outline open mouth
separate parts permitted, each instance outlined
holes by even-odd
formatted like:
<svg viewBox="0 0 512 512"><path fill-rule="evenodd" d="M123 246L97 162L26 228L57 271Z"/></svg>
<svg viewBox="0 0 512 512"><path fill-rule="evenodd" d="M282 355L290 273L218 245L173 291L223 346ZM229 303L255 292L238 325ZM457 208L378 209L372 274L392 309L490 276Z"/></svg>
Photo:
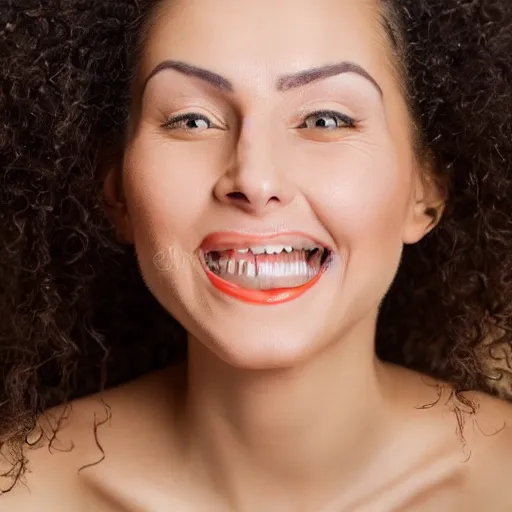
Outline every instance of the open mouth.
<svg viewBox="0 0 512 512"><path fill-rule="evenodd" d="M300 288L317 279L328 264L331 254L329 249L319 246L294 246L267 245L242 248L206 251L202 253L205 266L211 273L229 284L249 290L278 290Z"/></svg>

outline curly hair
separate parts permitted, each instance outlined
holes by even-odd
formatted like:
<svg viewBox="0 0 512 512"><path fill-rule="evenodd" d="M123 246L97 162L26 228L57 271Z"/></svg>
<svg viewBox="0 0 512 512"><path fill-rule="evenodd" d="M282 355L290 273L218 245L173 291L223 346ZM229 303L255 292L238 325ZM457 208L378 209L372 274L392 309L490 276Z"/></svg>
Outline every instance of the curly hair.
<svg viewBox="0 0 512 512"><path fill-rule="evenodd" d="M105 3L76 0L16 0L3 0L0 10L0 376L0 445L13 447L16 462L23 461L22 449L43 410L125 381L186 358L186 332L163 308L146 288L139 271L133 247L120 244L103 210L100 169L106 160L122 153L134 60L151 6L149 0L109 0ZM377 352L382 358L448 381L456 390L477 389L512 398L512 387L508 381L512 334L512 3L508 0L394 0L385 27L403 63L404 81L423 149L432 155L436 176L449 186L447 207L437 228L420 243L406 247L398 274L382 305L377 332Z"/></svg>

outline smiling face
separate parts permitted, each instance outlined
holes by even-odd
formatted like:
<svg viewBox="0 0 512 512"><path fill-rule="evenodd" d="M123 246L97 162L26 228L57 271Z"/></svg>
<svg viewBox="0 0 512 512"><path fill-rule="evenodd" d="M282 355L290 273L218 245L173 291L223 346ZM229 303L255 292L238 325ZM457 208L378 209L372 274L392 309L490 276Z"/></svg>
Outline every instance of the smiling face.
<svg viewBox="0 0 512 512"><path fill-rule="evenodd" d="M134 242L145 282L162 305L205 345L231 365L256 368L295 364L355 328L373 328L378 308L398 269L403 243L415 243L427 232L431 219L425 214L426 196L412 147L411 120L391 63L389 44L381 24L377 0L264 0L191 0L163 3L151 26L135 89L132 128L124 157L123 190L126 209L117 211L117 223ZM223 239L216 232L261 235L288 233L292 240L272 239L273 246L313 242L329 250L329 261L312 285L282 302L264 305L225 293L205 267L205 241ZM262 245L260 239L242 241L238 245ZM106 194L113 194L112 178L107 183ZM274 287L287 288L277 279Z"/></svg>

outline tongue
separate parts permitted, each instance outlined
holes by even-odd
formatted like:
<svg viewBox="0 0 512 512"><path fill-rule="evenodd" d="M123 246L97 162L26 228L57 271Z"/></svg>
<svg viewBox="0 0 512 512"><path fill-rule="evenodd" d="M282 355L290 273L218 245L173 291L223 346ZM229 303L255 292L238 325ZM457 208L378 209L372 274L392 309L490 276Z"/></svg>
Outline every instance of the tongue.
<svg viewBox="0 0 512 512"><path fill-rule="evenodd" d="M233 250L209 253L206 258L209 269L226 281L250 289L261 289L291 288L304 285L319 273L321 266L322 252L318 251L311 255L306 251L295 251L288 253L255 255L250 252L243 254Z"/></svg>

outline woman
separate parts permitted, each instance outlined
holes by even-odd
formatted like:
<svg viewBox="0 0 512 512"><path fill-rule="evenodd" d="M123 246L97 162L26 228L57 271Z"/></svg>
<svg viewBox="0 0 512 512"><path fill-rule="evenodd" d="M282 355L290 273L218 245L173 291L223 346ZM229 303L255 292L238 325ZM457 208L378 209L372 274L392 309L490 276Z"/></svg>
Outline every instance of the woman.
<svg viewBox="0 0 512 512"><path fill-rule="evenodd" d="M1 511L358 511L511 511L507 477L512 465L511 405L484 392L510 397L507 382L512 300L511 142L512 10L509 1L365 0L185 0L47 3L25 1L1 10L2 147L2 374L4 380L0 426L5 470Z"/></svg>

